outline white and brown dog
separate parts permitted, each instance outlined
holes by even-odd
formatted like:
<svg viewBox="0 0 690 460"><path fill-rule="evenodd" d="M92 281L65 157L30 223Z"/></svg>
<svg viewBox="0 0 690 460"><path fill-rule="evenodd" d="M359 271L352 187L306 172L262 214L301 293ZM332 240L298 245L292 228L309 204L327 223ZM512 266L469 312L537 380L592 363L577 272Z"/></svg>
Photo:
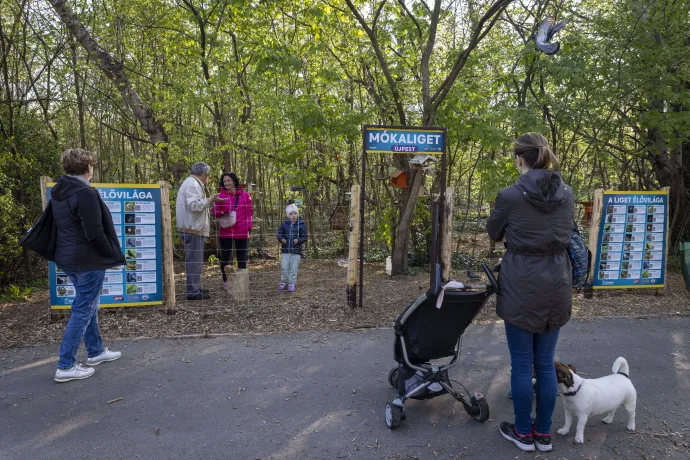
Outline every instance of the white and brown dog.
<svg viewBox="0 0 690 460"><path fill-rule="evenodd" d="M616 409L622 405L628 413L628 419L627 430L635 431L636 391L629 377L629 367L627 362L622 356L615 360L612 369L613 374L597 379L585 379L577 375L574 366L555 362L559 392L564 405L565 413L565 425L556 432L561 435L568 434L574 415L578 417L576 430L575 443L584 443L584 430L588 417L608 413L602 421L608 424L612 423Z"/></svg>

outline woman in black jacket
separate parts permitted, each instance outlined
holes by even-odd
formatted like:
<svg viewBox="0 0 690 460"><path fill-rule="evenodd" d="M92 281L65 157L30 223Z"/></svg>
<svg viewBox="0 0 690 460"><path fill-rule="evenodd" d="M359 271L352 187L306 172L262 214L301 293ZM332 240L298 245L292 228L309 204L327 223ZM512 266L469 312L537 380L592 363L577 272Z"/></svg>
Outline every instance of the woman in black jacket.
<svg viewBox="0 0 690 460"><path fill-rule="evenodd" d="M60 355L54 381L63 382L90 377L94 372L93 367L86 368L75 363L78 349L83 338L86 346L88 366L95 366L103 362L118 360L122 354L104 348L98 325L99 299L106 269L124 264L125 260L115 230L110 212L97 191L89 185L93 174L94 156L88 151L81 149L68 149L62 153L60 160L67 175L60 177L51 191L51 200L57 231L55 263L67 275L75 290L76 296L71 307L71 313L60 348Z"/></svg>
<svg viewBox="0 0 690 460"><path fill-rule="evenodd" d="M503 422L500 427L502 435L525 451L548 451L552 449L550 434L552 417L558 394L554 362L554 356L560 328L570 320L572 301L572 268L567 251L573 227L574 207L573 193L557 171L559 164L545 137L537 133L526 133L517 138L514 143L516 166L521 175L516 183L500 191L487 223L488 236L495 241L505 240L506 251L501 263L496 311L505 322L506 336L511 358L511 388L516 424ZM536 373L536 417L533 424L531 415L533 397L532 374L533 366Z"/></svg>

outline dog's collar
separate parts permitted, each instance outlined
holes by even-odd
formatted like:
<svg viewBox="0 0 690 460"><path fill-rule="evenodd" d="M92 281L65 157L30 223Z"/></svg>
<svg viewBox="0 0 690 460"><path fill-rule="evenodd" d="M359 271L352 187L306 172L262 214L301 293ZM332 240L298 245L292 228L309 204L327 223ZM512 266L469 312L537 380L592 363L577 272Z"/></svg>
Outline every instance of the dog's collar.
<svg viewBox="0 0 690 460"><path fill-rule="evenodd" d="M582 385L581 383L580 386L575 390L570 392L564 393L561 394L564 396L575 396L578 392ZM622 372L619 371L618 374L622 375L627 378L630 379L629 377L626 373Z"/></svg>
<svg viewBox="0 0 690 460"><path fill-rule="evenodd" d="M564 393L561 394L564 396L575 396L578 392L582 385L582 383L581 383L576 390L570 392Z"/></svg>

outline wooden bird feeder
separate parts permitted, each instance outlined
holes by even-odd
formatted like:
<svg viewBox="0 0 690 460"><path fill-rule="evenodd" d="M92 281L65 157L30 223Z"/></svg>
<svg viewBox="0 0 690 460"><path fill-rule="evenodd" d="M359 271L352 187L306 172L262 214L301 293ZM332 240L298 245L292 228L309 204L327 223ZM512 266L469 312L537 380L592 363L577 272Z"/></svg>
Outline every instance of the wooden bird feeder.
<svg viewBox="0 0 690 460"><path fill-rule="evenodd" d="M391 174L390 184L396 187L405 189L409 188L407 177L406 173L402 170L397 170Z"/></svg>
<svg viewBox="0 0 690 460"><path fill-rule="evenodd" d="M389 179L386 173L385 168L386 170L386 165L381 163L380 164L376 164L374 165L376 173L375 180L387 180Z"/></svg>
<svg viewBox="0 0 690 460"><path fill-rule="evenodd" d="M587 202L578 202L578 204L584 206L583 225L585 227L589 227L592 220L593 204L592 200Z"/></svg>
<svg viewBox="0 0 690 460"><path fill-rule="evenodd" d="M330 219L330 226L331 230L348 230L350 225L348 211L345 206L338 205L335 210L331 214Z"/></svg>

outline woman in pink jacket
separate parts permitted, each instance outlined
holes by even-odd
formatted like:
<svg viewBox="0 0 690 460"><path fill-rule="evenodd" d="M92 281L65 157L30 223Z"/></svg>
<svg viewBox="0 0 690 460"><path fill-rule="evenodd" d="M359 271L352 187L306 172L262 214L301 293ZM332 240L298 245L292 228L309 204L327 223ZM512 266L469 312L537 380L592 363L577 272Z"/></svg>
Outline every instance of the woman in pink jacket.
<svg viewBox="0 0 690 460"><path fill-rule="evenodd" d="M250 195L239 187L240 183L237 176L234 172L227 172L222 175L219 182L219 198L225 198L223 202L217 201L214 206L213 214L218 220L218 233L221 249L220 266L225 288L227 289L227 278L223 268L233 262L232 252L234 243L239 269L246 269L246 265L248 250L248 241L252 226L253 207ZM235 212L235 223L230 226L226 225L233 220L230 215Z"/></svg>

